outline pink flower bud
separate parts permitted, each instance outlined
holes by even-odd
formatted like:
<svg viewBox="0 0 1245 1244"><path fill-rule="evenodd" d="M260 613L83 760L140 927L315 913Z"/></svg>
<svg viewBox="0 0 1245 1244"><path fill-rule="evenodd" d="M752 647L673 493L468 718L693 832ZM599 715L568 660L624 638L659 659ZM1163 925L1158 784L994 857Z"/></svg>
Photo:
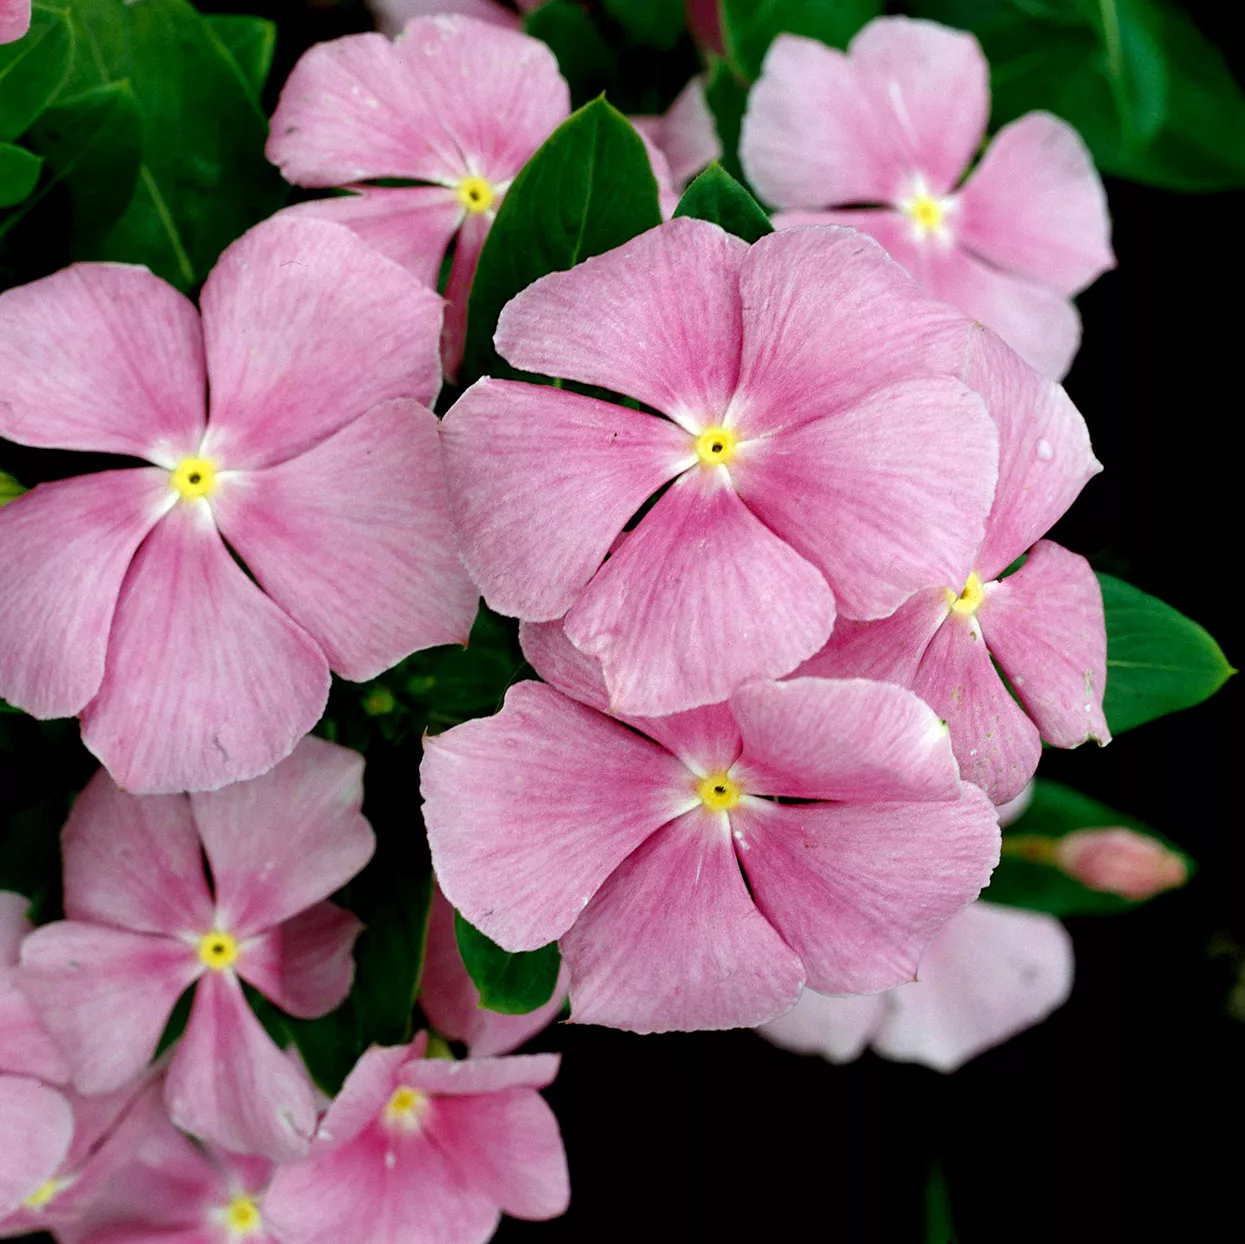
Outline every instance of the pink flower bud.
<svg viewBox="0 0 1245 1244"><path fill-rule="evenodd" d="M1123 827L1078 830L1058 840L1054 855L1056 865L1092 889L1112 893L1134 901L1148 898L1164 890L1184 885L1189 873L1185 860L1156 839Z"/></svg>

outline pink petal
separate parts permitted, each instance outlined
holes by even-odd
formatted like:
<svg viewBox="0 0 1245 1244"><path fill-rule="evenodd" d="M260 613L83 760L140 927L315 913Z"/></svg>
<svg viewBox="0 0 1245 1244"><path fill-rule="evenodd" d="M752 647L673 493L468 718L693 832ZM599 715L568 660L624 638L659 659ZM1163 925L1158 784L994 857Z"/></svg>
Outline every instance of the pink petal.
<svg viewBox="0 0 1245 1244"><path fill-rule="evenodd" d="M649 135L668 160L671 176L678 186L683 187L708 165L722 156L722 148L713 115L709 108L702 80L699 76L691 79L662 116L651 118ZM632 118L638 129L641 118Z"/></svg>
<svg viewBox="0 0 1245 1244"><path fill-rule="evenodd" d="M205 380L202 338L197 311L187 298L143 268L117 264L79 264L0 295L0 436L28 445L133 455L170 467L197 448L204 426Z"/></svg>
<svg viewBox="0 0 1245 1244"><path fill-rule="evenodd" d="M363 758L355 751L309 736L298 743L290 756L260 778L192 796L191 803L213 876L218 917L222 925L241 939L270 928L318 903L350 880L371 858L376 838L360 811L363 795Z"/></svg>
<svg viewBox="0 0 1245 1244"><path fill-rule="evenodd" d="M263 1217L278 1239L303 1244L392 1244L424 1237L403 1234L409 1224L392 1219L389 1192L394 1179L386 1167L383 1137L376 1131L365 1138L328 1153L299 1162L280 1165L263 1201ZM386 1104L381 1099L374 1110L377 1116ZM406 1179L411 1177L404 1164L401 1174ZM444 1161L434 1154L433 1163L438 1166ZM423 1181L415 1174L415 1180L422 1191Z"/></svg>
<svg viewBox="0 0 1245 1244"><path fill-rule="evenodd" d="M1061 924L1050 916L977 902L946 922L922 959L918 980L887 995L891 1010L874 1043L878 1052L896 1060L919 1062L946 1073L1041 1020L1066 1001L1072 986L1073 958L1071 941Z"/></svg>
<svg viewBox="0 0 1245 1244"><path fill-rule="evenodd" d="M318 642L334 671L357 682L370 679L420 648L467 641L479 597L461 562L449 511L437 421L430 410L410 400L384 402L312 449L275 467L241 474L212 496L214 513L223 534L273 600Z"/></svg>
<svg viewBox="0 0 1245 1244"><path fill-rule="evenodd" d="M99 693L82 714L83 741L124 788L141 794L214 788L264 772L289 753L320 716L327 698L329 675L324 656L314 642L247 578L233 561L211 521L206 503L180 503L150 534L131 565L120 596L109 645L106 673Z"/></svg>
<svg viewBox="0 0 1245 1244"><path fill-rule="evenodd" d="M35 1191L56 1172L69 1148L73 1131L72 1109L60 1094L29 1079L0 1074L0 1117L4 1122L4 1143L0 1156L0 1219L18 1208L24 1199Z"/></svg>
<svg viewBox="0 0 1245 1244"><path fill-rule="evenodd" d="M321 902L246 942L237 965L238 974L289 1015L306 1020L324 1016L341 1004L349 993L354 973L353 946L364 925L350 912L330 902Z"/></svg>
<svg viewBox="0 0 1245 1244"><path fill-rule="evenodd" d="M978 395L951 377L931 377L889 385L850 408L744 446L733 474L741 497L766 525L826 574L841 612L855 619L890 615L913 592L934 584L963 585L982 539L996 484L998 435Z"/></svg>
<svg viewBox="0 0 1245 1244"><path fill-rule="evenodd" d="M70 920L112 926L133 931L173 935L200 934L212 927L213 905L204 872L200 842L185 795L164 795L139 798L120 791L105 769L99 769L77 798L61 836L64 865L64 910Z"/></svg>
<svg viewBox="0 0 1245 1244"><path fill-rule="evenodd" d="M171 938L135 933L64 920L41 927L28 937L22 947L22 983L42 1022L71 1065L75 1087L85 1093L102 1093L117 1089L138 1075L153 1055L168 1018L180 994L202 970L193 947Z"/></svg>
<svg viewBox="0 0 1245 1244"><path fill-rule="evenodd" d="M0 697L40 718L75 715L93 698L103 680L109 633L122 584L136 549L173 499L164 471L124 469L42 484L0 509Z"/></svg>
<svg viewBox="0 0 1245 1244"><path fill-rule="evenodd" d="M779 683L756 683L735 693L730 704L743 738L743 755L731 775L750 793L813 799L847 800L852 802L954 800L960 795L959 775L945 724L912 692L884 683L855 679L842 681L807 677Z"/></svg>
<svg viewBox="0 0 1245 1244"><path fill-rule="evenodd" d="M0 44L14 42L22 38L27 32L31 24L32 8L30 0L0 0Z"/></svg>
<svg viewBox="0 0 1245 1244"><path fill-rule="evenodd" d="M596 570L625 524L654 492L673 477L692 455L688 435L667 420L554 388L484 378L466 391L441 425L450 500L467 567L493 609L527 619L548 620L563 616Z"/></svg>
<svg viewBox="0 0 1245 1244"><path fill-rule="evenodd" d="M609 694L599 661L576 648L567 637L561 620L549 622L522 622L519 628L519 639L524 656L540 678L568 696L602 712L609 711Z"/></svg>
<svg viewBox="0 0 1245 1244"><path fill-rule="evenodd" d="M441 340L442 363L447 379L456 380L466 339L469 297L480 254L491 226L491 216L487 214L470 214L459 231L451 269L445 292L447 302Z"/></svg>
<svg viewBox="0 0 1245 1244"><path fill-rule="evenodd" d="M514 11L493 0L370 0L369 7L377 19L378 29L391 37L397 35L411 18L433 16L439 14L457 13L482 21L490 21L503 27L518 30L522 21Z"/></svg>
<svg viewBox="0 0 1245 1244"><path fill-rule="evenodd" d="M225 251L205 283L201 297L211 390L211 425L202 451L228 468L265 466L291 459L333 434L378 403L403 396L431 405L440 387L439 339L442 303L435 293L341 226L328 221L280 216L257 225Z"/></svg>
<svg viewBox="0 0 1245 1244"><path fill-rule="evenodd" d="M465 1060L454 1060L434 1058L415 1058L400 1069L399 1080L436 1096L446 1095L455 1096L489 1094L520 1088L537 1089L548 1087L556 1078L560 1064L560 1056L556 1054L511 1055L504 1058L473 1058Z"/></svg>
<svg viewBox="0 0 1245 1244"><path fill-rule="evenodd" d="M301 1163L298 1168L281 1169L305 1169L322 1155L344 1149L377 1120L399 1081L398 1071L412 1059L420 1057L427 1043L425 1034L419 1034L414 1044L397 1047L372 1046L361 1056L324 1116L313 1143L310 1163Z"/></svg>
<svg viewBox="0 0 1245 1244"><path fill-rule="evenodd" d="M1106 682L1106 637L1101 588L1087 560L1045 539L1036 544L1022 569L992 586L978 616L987 643L1042 735L1055 746L1074 747L1092 738L1103 746L1112 738L1101 705Z"/></svg>
<svg viewBox="0 0 1245 1244"><path fill-rule="evenodd" d="M1103 468L1093 455L1086 423L1061 386L1041 377L989 330L980 330L970 353L964 380L982 396L1000 431L999 481L982 548L978 551L975 567L984 580L994 579L1049 529L1071 505L1089 480Z"/></svg>
<svg viewBox="0 0 1245 1244"><path fill-rule="evenodd" d="M659 207L662 221L668 221L673 217L681 195L676 187L667 156L657 142L658 118L632 117L631 121L639 136L647 154L656 184Z"/></svg>
<svg viewBox="0 0 1245 1244"><path fill-rule="evenodd" d="M820 572L762 523L739 498L724 470L696 468L677 480L606 563L565 618L566 633L573 643L601 661L615 711L632 715L659 716L723 700L745 682L784 675L826 643L835 621L834 598Z"/></svg>
<svg viewBox="0 0 1245 1244"><path fill-rule="evenodd" d="M0 967L16 966L18 960L21 942L34 929L27 915L32 904L25 896L11 891L0 890Z"/></svg>
<svg viewBox="0 0 1245 1244"><path fill-rule="evenodd" d="M803 961L810 987L825 993L872 993L914 978L919 957L940 926L979 894L998 860L1000 839L995 810L982 792L966 784L959 802L779 805L749 798L729 813L756 905Z"/></svg>
<svg viewBox="0 0 1245 1244"><path fill-rule="evenodd" d="M790 1008L798 997L805 977L799 959L758 910L746 886L731 844L731 828L725 815L697 807L658 832L628 857L602 887L560 943L571 974L572 1022L601 1024L638 1032L720 1029L760 1024Z"/></svg>
<svg viewBox="0 0 1245 1244"><path fill-rule="evenodd" d="M198 984L188 1024L170 1064L165 1085L165 1099L172 1121L180 1128L234 1152L265 1155L275 1161L290 1161L306 1154L316 1125L316 1107L310 1083L292 1061L283 1055L249 1009L237 979L229 972L208 971Z"/></svg>
<svg viewBox="0 0 1245 1244"><path fill-rule="evenodd" d="M515 367L608 388L643 401L694 430L720 423L737 382L741 342L739 272L748 245L711 223L680 217L567 271L545 275L507 304L500 317L495 341L500 354Z"/></svg>
<svg viewBox="0 0 1245 1244"><path fill-rule="evenodd" d="M560 937L619 863L655 830L695 802L694 777L668 753L601 714L539 684L523 682L509 688L502 711L493 717L467 722L426 741L421 776L425 820L437 879L450 902L473 924L508 950L532 950Z"/></svg>
<svg viewBox="0 0 1245 1244"><path fill-rule="evenodd" d="M778 1046L797 1053L818 1054L835 1063L848 1063L861 1055L887 1014L887 1002L892 993L831 997L806 989L793 1009L758 1029L759 1034Z"/></svg>
<svg viewBox="0 0 1245 1244"><path fill-rule="evenodd" d="M26 1076L57 1084L66 1082L70 1078L71 1069L43 1027L34 1008L21 988L22 972L17 967L0 966L0 1072Z"/></svg>
<svg viewBox="0 0 1245 1244"><path fill-rule="evenodd" d="M1115 265L1105 191L1089 152L1075 128L1048 113L1030 113L999 130L960 195L958 231L962 244L996 267L1040 282L1069 297L1078 293Z"/></svg>

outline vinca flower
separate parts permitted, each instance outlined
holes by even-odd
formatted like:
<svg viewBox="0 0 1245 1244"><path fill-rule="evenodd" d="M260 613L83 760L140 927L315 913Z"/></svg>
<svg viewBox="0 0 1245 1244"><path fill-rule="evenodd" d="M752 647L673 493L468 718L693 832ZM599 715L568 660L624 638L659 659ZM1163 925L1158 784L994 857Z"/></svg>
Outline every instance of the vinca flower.
<svg viewBox="0 0 1245 1244"><path fill-rule="evenodd" d="M31 0L0 0L0 45L14 42L22 38L30 28L32 15Z"/></svg>

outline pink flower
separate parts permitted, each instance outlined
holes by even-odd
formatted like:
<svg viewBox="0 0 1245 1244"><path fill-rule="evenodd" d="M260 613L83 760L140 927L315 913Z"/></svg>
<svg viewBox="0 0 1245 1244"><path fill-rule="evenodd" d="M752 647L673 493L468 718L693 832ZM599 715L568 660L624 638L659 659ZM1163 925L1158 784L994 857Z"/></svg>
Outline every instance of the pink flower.
<svg viewBox="0 0 1245 1244"><path fill-rule="evenodd" d="M30 28L32 13L31 0L0 0L0 44L7 44L21 39Z"/></svg>
<svg viewBox="0 0 1245 1244"><path fill-rule="evenodd" d="M570 977L563 964L553 995L546 1004L527 1014L511 1015L490 1011L481 1005L479 992L467 971L457 947L453 909L435 883L420 985L419 1004L431 1024L442 1037L462 1042L467 1046L468 1056L477 1058L510 1053L547 1026L559 1013L566 999Z"/></svg>
<svg viewBox="0 0 1245 1244"><path fill-rule="evenodd" d="M666 112L658 116L634 116L630 118L648 150L658 184L663 218L671 219L681 194L691 180L708 165L722 156L722 147L701 79L694 76L679 94Z"/></svg>
<svg viewBox="0 0 1245 1244"><path fill-rule="evenodd" d="M573 643L602 662L611 704L618 712L654 716L721 701L746 682L784 675L826 643L838 611L855 619L887 616L916 589L937 581L964 582L989 511L997 470L997 433L979 398L958 379L973 326L950 309L927 299L871 239L837 228L789 230L748 245L710 223L681 217L566 272L546 275L512 300L501 314L496 341L501 355L518 368L596 385L639 399L665 418L558 388L484 378L463 394L443 423L451 496L466 562L494 609L531 621L561 618ZM618 537L655 494L656 500L621 543Z"/></svg>
<svg viewBox="0 0 1245 1244"><path fill-rule="evenodd" d="M476 596L459 563L446 508L436 419L425 406L438 392L439 300L399 268L326 221L275 220L259 225L227 250L203 287L201 319L187 299L140 267L85 263L0 295L0 434L23 444L130 455L157 464L44 484L0 509L0 696L41 718L81 714L84 741L123 787L135 793L212 789L271 769L315 723L326 703L330 668L349 679L369 679L418 648L466 640ZM233 560L240 554L259 586ZM212 419L203 417L209 384Z"/></svg>
<svg viewBox="0 0 1245 1244"><path fill-rule="evenodd" d="M566 1160L555 1116L536 1091L553 1082L559 1064L556 1054L454 1060L423 1058L426 1036L422 1033L411 1046L371 1049L363 1055L324 1118L308 1159L279 1169L268 1193L264 1210L282 1244L482 1244L494 1234L502 1212L524 1219L545 1220L564 1213L570 1198Z"/></svg>
<svg viewBox="0 0 1245 1244"><path fill-rule="evenodd" d="M457 238L448 286L443 351L447 373L456 372L465 337L467 300L479 254L505 191L527 160L569 112L569 92L546 44L495 24L455 15L413 19L394 43L377 33L352 35L313 47L299 60L284 87L272 121L267 156L293 184L310 187L348 187L353 194L296 205L283 214L336 220L350 227L372 247L402 264L434 289L449 243ZM424 184L400 188L358 184L380 178L415 179Z"/></svg>
<svg viewBox="0 0 1245 1244"><path fill-rule="evenodd" d="M34 1008L22 988L19 961L21 943L33 928L26 915L30 903L22 895L0 890L0 1071L25 1076L55 1084L63 1084L70 1079L71 1071L65 1060L44 1029Z"/></svg>
<svg viewBox="0 0 1245 1244"><path fill-rule="evenodd" d="M775 218L776 225L839 222L870 232L932 294L993 328L1035 367L1054 378L1066 373L1080 341L1080 320L1070 299L1113 265L1105 194L1088 152L1075 129L1047 113L1033 112L1003 128L962 187L959 182L984 139L989 112L988 66L974 36L932 23L899 17L875 19L856 36L845 54L810 39L784 34L772 44L744 116L740 155L749 178L766 200L790 211Z"/></svg>
<svg viewBox="0 0 1245 1244"><path fill-rule="evenodd" d="M921 959L918 980L880 994L858 997L829 997L807 991L793 1010L758 1030L779 1046L803 1053L818 1053L836 1064L854 1060L867 1045L884 1057L904 1062L918 1062L942 1072L952 1072L969 1060L1044 1019L1068 999L1073 981L1072 943L1062 925L1052 917L978 901L947 920Z"/></svg>
<svg viewBox="0 0 1245 1244"><path fill-rule="evenodd" d="M1189 876L1185 859L1154 838L1123 827L1079 829L1058 839L1053 848L1053 863L1091 889L1115 894L1135 902L1147 899L1167 889L1183 886Z"/></svg>
<svg viewBox="0 0 1245 1244"><path fill-rule="evenodd" d="M508 950L529 950L558 938L570 972L572 1019L644 1032L754 1026L790 1008L805 982L824 992L873 992L912 978L920 954L944 920L977 896L999 856L995 811L978 789L961 785L943 723L911 693L880 683L810 679L749 685L725 704L660 719L611 719L599 674L554 625L523 627L522 639L529 661L553 687L525 681L510 688L501 712L428 738L421 772L428 834L439 883L465 917Z"/></svg>
<svg viewBox="0 0 1245 1244"><path fill-rule="evenodd" d="M1106 680L1106 636L1100 587L1086 560L1041 537L1066 510L1101 465L1094 459L1085 423L1060 386L1036 375L990 332L980 329L967 356L966 382L981 393L1000 427L1000 477L984 540L972 558L972 571L962 582L925 586L887 619L862 624L840 623L826 648L798 671L816 676L881 678L914 689L948 724L962 774L1001 804L1018 795L1036 770L1043 740L1060 747L1075 747L1091 738L1105 745L1111 738L1101 704ZM1003 579L998 576L1028 549L1025 566ZM1018 705L998 675L996 662L1020 699Z"/></svg>
<svg viewBox="0 0 1245 1244"><path fill-rule="evenodd" d="M84 1093L109 1092L137 1075L151 1057L179 994L194 985L194 999L188 1024L169 1065L164 1097L177 1125L232 1150L285 1159L305 1152L315 1125L315 1106L309 1081L265 1033L243 997L243 979L290 1015L311 1019L335 1009L349 992L353 971L351 950L361 926L352 913L323 900L357 873L373 852L374 835L361 814L362 759L349 750L309 737L284 762L259 779L203 794L138 798L121 793L101 770L79 796L62 836L66 920L39 928L22 943L23 984L71 1065L75 1086ZM211 870L212 888L204 875L201 852Z"/></svg>

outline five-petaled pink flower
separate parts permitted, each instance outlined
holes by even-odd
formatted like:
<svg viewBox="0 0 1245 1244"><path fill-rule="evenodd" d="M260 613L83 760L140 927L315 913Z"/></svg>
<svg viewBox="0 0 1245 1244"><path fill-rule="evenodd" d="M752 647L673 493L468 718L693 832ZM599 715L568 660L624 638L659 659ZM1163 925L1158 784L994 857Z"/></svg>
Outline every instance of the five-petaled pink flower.
<svg viewBox="0 0 1245 1244"><path fill-rule="evenodd" d="M176 1124L231 1150L283 1159L305 1153L316 1123L315 1100L306 1077L265 1032L244 998L244 980L290 1015L311 1019L333 1010L347 996L353 975L352 946L362 926L351 913L324 899L362 869L373 851L374 835L361 813L363 760L356 753L309 736L276 769L256 780L189 796L129 797L101 770L80 795L63 833L65 920L42 926L22 944L23 983L47 1028L71 1064L75 1086L85 1094L110 1091L137 1075L152 1056L178 996L191 985L196 988L188 1022L168 1069L164 1095ZM211 871L211 888L204 874L203 854Z"/></svg>
<svg viewBox="0 0 1245 1244"><path fill-rule="evenodd" d="M292 184L310 187L349 187L351 195L303 203L284 213L340 221L435 289L449 243L456 238L453 263L449 278L443 348L446 372L456 372L465 334L468 296L481 248L506 190L523 165L569 112L569 91L546 44L495 24L455 15L412 20L395 42L375 33L352 35L312 47L293 68L273 116L267 154ZM413 179L425 184L402 187L368 186L368 180Z"/></svg>
<svg viewBox="0 0 1245 1244"><path fill-rule="evenodd" d="M201 318L187 299L141 267L85 263L0 295L0 435L24 444L129 455L156 464L43 484L0 510L0 696L41 718L81 714L84 741L125 789L137 793L212 789L271 769L315 723L326 703L330 668L349 679L368 679L420 647L466 641L477 598L459 562L446 503L436 419L426 406L438 393L440 301L397 265L372 251L342 227L319 221L273 220L258 226L226 250L203 288ZM243 558L257 586L230 554Z"/></svg>
<svg viewBox="0 0 1245 1244"><path fill-rule="evenodd" d="M463 1060L425 1058L426 1033L409 1046L370 1049L362 1057L326 1114L307 1159L278 1169L264 1203L264 1213L282 1244L484 1244L495 1232L502 1212L528 1220L547 1220L565 1212L570 1197L566 1159L556 1119L537 1091L554 1081L560 1060L552 1054Z"/></svg>
<svg viewBox="0 0 1245 1244"><path fill-rule="evenodd" d="M558 938L570 973L571 1019L645 1032L756 1026L793 1006L804 984L831 993L874 992L913 978L920 954L943 922L977 896L999 858L996 812L981 791L960 781L944 725L913 693L884 683L813 679L751 684L726 703L664 718L613 720L598 669L571 645L556 624L523 627L524 652L551 687L527 681L510 688L502 711L427 740L421 772L427 830L439 884L466 918L508 950L530 950Z"/></svg>
<svg viewBox="0 0 1245 1244"><path fill-rule="evenodd" d="M7 44L21 39L30 28L32 17L32 9L31 0L0 0L0 44Z"/></svg>
<svg viewBox="0 0 1245 1244"><path fill-rule="evenodd" d="M980 397L959 380L972 323L926 297L871 238L836 227L786 230L749 246L711 223L678 218L576 268L540 278L503 309L495 342L502 356L519 368L598 386L641 400L661 415L547 386L484 378L462 395L442 424L452 505L468 567L494 609L534 622L562 618L572 643L601 661L614 710L653 717L722 701L747 681L783 676L826 643L838 612L853 618L882 618L930 582L964 582L991 506L997 470L997 433Z"/></svg>
<svg viewBox="0 0 1245 1244"><path fill-rule="evenodd" d="M889 618L869 623L840 623L826 648L798 671L817 676L879 678L912 688L948 722L961 773L1001 804L1017 796L1038 767L1043 739L1058 747L1075 747L1092 738L1105 745L1111 738L1102 707L1106 678L1106 638L1101 589L1087 560L1042 537L1099 470L1084 421L1059 384L1041 378L989 331L979 328L966 358L966 381L984 397L1000 428L999 482L984 539L962 584L940 584L916 593ZM1025 566L1004 578L998 577L1027 550ZM1009 679L1019 704L1001 680L998 668Z"/></svg>
<svg viewBox="0 0 1245 1244"><path fill-rule="evenodd" d="M779 1046L803 1053L819 1053L834 1063L854 1060L868 1046L884 1057L905 1062L918 1062L946 1073L1044 1019L1067 1000L1073 981L1072 941L1059 921L1041 913L1019 910L979 901L947 920L922 957L917 980L877 995L832 998L807 990L792 1010L758 1030Z"/></svg>
<svg viewBox="0 0 1245 1244"><path fill-rule="evenodd" d="M1080 321L1070 298L1114 265L1105 194L1088 152L1075 129L1047 113L1030 113L1002 129L962 187L959 182L985 137L989 108L988 66L974 36L929 22L898 17L875 19L854 38L846 54L806 38L782 34L771 46L744 118L739 157L761 197L787 211L776 216L775 224L839 223L855 226L875 237L930 292L991 327L1038 369L1055 378L1067 372L1080 340Z"/></svg>

